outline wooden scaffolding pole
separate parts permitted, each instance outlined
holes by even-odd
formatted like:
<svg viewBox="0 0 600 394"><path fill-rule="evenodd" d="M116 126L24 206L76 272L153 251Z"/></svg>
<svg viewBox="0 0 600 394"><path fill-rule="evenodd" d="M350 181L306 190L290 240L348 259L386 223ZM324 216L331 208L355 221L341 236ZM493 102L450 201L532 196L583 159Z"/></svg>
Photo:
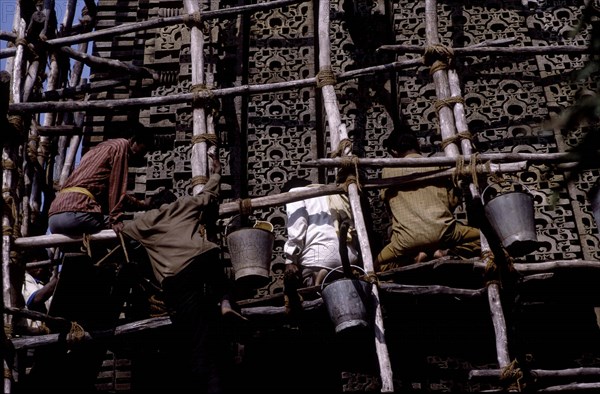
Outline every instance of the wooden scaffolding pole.
<svg viewBox="0 0 600 394"><path fill-rule="evenodd" d="M199 100L195 96L192 98L193 110L193 124L191 161L193 194L195 195L201 192L208 178L207 153L207 146L206 142L203 138L207 136L207 120L205 108L203 104L206 100ZM204 73L204 36L201 28L202 26L201 15L198 1L194 0L184 0L184 9L186 13L196 15L193 20L194 22L191 27L191 49L192 69L191 73L192 91L197 92L208 91Z"/></svg>
<svg viewBox="0 0 600 394"><path fill-rule="evenodd" d="M344 156L351 155L351 145L345 125L342 123L336 93L334 88L335 78L331 65L330 42L330 0L318 0L318 22L319 66L318 85L321 89L330 132L331 151ZM377 355L382 386L380 391L385 393L394 391L392 370L386 342L378 286L372 286L372 300L374 305L375 317L374 321L375 347ZM374 273L374 268L371 250L363 214L361 208L359 192L356 181L348 183L348 194L354 222L358 237L363 263L363 267L368 274Z"/></svg>
<svg viewBox="0 0 600 394"><path fill-rule="evenodd" d="M437 26L438 25L437 0L425 0L426 34L427 48L425 53L430 52L431 73L434 81L439 105L436 104L442 141L448 142L443 150L447 156L454 157L459 156L459 150L455 142L457 135L457 127L462 128L459 133L464 134L469 132L464 117L464 106L456 107L454 103L460 101L460 89L457 83L457 76L453 75L454 93L450 83L448 72L451 54L440 44ZM510 362L507 337L506 324L501 303L500 290L498 284L490 281L488 287L488 301L492 317L496 338L497 359L500 367L505 368L509 366ZM493 258L486 238L481 232L481 253L489 259ZM479 197L479 192L475 184L471 182L470 189L474 199ZM467 155L471 153L470 140L461 145ZM456 111L450 108L453 104ZM459 94L453 97L453 93Z"/></svg>

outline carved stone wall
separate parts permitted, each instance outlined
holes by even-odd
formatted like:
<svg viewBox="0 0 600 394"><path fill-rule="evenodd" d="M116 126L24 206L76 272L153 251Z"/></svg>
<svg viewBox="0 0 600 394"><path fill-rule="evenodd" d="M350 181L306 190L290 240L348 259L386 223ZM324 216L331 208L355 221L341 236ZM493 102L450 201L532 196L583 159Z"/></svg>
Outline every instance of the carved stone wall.
<svg viewBox="0 0 600 394"><path fill-rule="evenodd" d="M577 144L588 129L564 130L551 128L546 121L574 103L581 90L599 91L598 78L576 83L570 75L584 66L587 57L579 55L458 56L453 64L460 78L467 120L477 152L566 152ZM224 165L223 196L226 202L278 193L293 175L323 183L334 182L334 171L303 167L302 162L327 156L329 152L329 133L319 90L310 87L293 90L223 98L216 126L221 145L221 158ZM209 86L217 88L289 81L316 76L319 65L314 1L258 13L202 23L206 46L205 60ZM428 67L417 66L338 83L336 87L342 120L347 126L356 156L374 158L388 156L381 146L389 134L406 126L418 134L426 155L441 154L441 140L435 107L436 93ZM590 34L584 31L572 38L568 35L580 19L582 2L563 0L530 2L524 7L521 1L447 1L438 2L438 28L442 45L461 47L499 39L514 39L509 45L521 46L586 45ZM424 1L338 0L331 3L331 62L335 73L408 59L418 59L421 55L376 51L383 44L411 44L426 47ZM534 194L536 229L542 247L521 260L531 262L553 259L599 259L600 240L586 194L599 177L599 170L588 170L572 185L565 184L566 171L555 166L540 164L509 177ZM152 129L160 148L148 156L148 167L132 169L132 191L140 196L152 194L162 186L182 195L191 193L191 165L192 105L187 103L129 111L119 110L87 117L88 146L100 141L93 133L135 117ZM189 92L191 84L190 32L184 24L150 30L95 42L95 54L150 67L160 72L160 80L153 83L144 78L134 78L110 92L96 95L94 99L142 96L163 96ZM153 0L120 2L100 0L100 27L109 27L123 22L183 14L183 2ZM254 211L251 218L273 222L276 234L271 273L272 282L257 291L256 297L281 292L286 215L283 206ZM388 217L377 192L367 192L365 210L374 254L387 242ZM445 391L451 383L403 380L403 388ZM345 375L347 391L361 391L378 383L372 379L358 381L354 375ZM203 11L241 5L242 1L201 1ZM472 366L471 360L445 367L459 375ZM361 175L369 180L381 177L379 169L361 169ZM463 206L456 211L457 218L466 223L473 220ZM92 81L117 77L105 71L93 71ZM440 369L445 360L439 357L427 361L429 367ZM477 385L466 385L462 389L473 392Z"/></svg>

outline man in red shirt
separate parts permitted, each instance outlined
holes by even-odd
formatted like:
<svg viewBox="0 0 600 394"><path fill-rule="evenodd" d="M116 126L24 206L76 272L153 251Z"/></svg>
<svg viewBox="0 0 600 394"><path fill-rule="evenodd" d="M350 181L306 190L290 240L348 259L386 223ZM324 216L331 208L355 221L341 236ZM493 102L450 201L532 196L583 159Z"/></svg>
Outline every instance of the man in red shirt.
<svg viewBox="0 0 600 394"><path fill-rule="evenodd" d="M110 139L101 143L87 152L82 158L79 165L69 177L52 202L49 211L49 228L52 233L71 235L80 235L84 233L95 233L111 227L117 232L121 230L122 224L120 218L127 207L138 210L147 208L143 202L126 193L127 187L128 165L134 160L142 158L152 145L153 137L140 123L134 131L134 135L128 139L122 138Z"/></svg>

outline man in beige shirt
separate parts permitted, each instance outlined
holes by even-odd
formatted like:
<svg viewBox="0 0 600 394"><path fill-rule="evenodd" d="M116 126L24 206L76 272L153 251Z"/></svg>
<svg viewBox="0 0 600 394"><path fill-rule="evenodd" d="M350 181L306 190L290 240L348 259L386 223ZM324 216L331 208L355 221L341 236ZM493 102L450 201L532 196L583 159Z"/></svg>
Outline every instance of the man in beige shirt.
<svg viewBox="0 0 600 394"><path fill-rule="evenodd" d="M376 270L382 271L400 266L422 261L430 257L439 257L450 254L465 258L480 255L480 234L479 229L461 224L454 218L453 211L459 201L456 188L446 179L419 185L400 185L382 190L381 196L388 206L392 219L392 232L389 244L384 247L376 258L375 265ZM390 137L386 142L387 148L393 157L422 157L417 139L414 135L406 133ZM383 168L382 178L389 178L439 170L439 168L427 167L423 168Z"/></svg>

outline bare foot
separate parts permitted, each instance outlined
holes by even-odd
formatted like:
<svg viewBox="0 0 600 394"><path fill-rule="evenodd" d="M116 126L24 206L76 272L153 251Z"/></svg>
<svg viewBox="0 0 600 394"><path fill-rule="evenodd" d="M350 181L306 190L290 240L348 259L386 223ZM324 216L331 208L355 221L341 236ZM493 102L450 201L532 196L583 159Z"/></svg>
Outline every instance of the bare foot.
<svg viewBox="0 0 600 394"><path fill-rule="evenodd" d="M419 252L417 256L415 257L414 261L415 263L419 263L423 262L427 260L428 256L425 252Z"/></svg>
<svg viewBox="0 0 600 394"><path fill-rule="evenodd" d="M449 252L449 249L445 249L443 250L439 249L435 251L433 257L436 258L441 258L447 256Z"/></svg>
<svg viewBox="0 0 600 394"><path fill-rule="evenodd" d="M228 317L241 320L244 321L248 321L248 319L233 309L229 300L225 299L221 301L221 313L224 317Z"/></svg>

